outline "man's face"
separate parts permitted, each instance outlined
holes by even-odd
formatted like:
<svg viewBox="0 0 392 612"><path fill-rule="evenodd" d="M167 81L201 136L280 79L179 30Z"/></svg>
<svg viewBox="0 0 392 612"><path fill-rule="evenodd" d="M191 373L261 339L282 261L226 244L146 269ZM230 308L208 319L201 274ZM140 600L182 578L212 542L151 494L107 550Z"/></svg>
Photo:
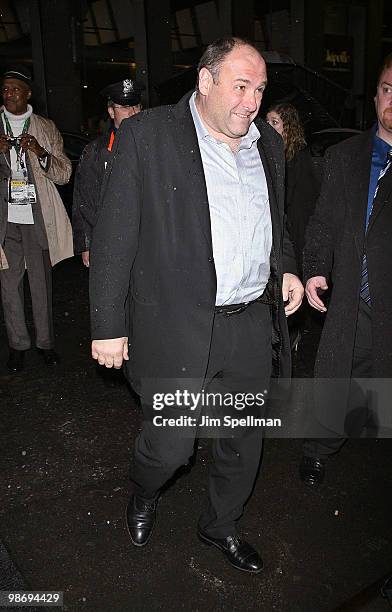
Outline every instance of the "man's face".
<svg viewBox="0 0 392 612"><path fill-rule="evenodd" d="M227 143L235 148L238 144L240 138L247 134L251 123L258 113L267 81L266 66L262 57L251 47L244 45L235 48L227 55L220 67L219 74L215 84L209 70L202 68L199 74L199 94L197 98L197 105L202 119L210 133L217 139Z"/></svg>
<svg viewBox="0 0 392 612"><path fill-rule="evenodd" d="M22 81L12 78L8 78L3 80L2 91L2 95L5 108L11 113L16 115L26 113L28 101L31 95L31 91L28 85Z"/></svg>
<svg viewBox="0 0 392 612"><path fill-rule="evenodd" d="M375 99L374 97L376 111L378 120L378 133L380 137L392 144L392 66L383 72L380 78Z"/></svg>
<svg viewBox="0 0 392 612"><path fill-rule="evenodd" d="M118 130L123 119L133 116L141 111L141 104L136 105L132 106L122 106L117 104L113 104L108 107L108 112L113 121L114 125Z"/></svg>

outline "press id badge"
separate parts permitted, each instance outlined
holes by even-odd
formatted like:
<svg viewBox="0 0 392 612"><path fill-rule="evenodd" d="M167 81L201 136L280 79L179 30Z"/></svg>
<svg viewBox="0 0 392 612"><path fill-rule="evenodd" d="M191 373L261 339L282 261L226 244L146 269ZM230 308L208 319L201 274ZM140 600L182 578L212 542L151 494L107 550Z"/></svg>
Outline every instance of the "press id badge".
<svg viewBox="0 0 392 612"><path fill-rule="evenodd" d="M9 179L9 193L8 216L8 221L12 223L27 224L33 224L34 222L32 210L32 204L36 203L36 194L35 185L27 182L26 180L19 178Z"/></svg>
<svg viewBox="0 0 392 612"><path fill-rule="evenodd" d="M35 185L27 182L26 180L21 179L10 179L9 196L9 203L16 204L24 205L29 204L36 203L36 196Z"/></svg>

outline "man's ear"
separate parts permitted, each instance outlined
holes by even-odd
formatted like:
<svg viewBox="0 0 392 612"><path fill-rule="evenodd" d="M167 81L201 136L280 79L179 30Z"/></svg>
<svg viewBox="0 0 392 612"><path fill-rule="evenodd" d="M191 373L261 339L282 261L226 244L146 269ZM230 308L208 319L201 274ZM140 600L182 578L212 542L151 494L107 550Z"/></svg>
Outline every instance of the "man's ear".
<svg viewBox="0 0 392 612"><path fill-rule="evenodd" d="M208 94L213 83L213 78L211 72L206 68L204 67L200 69L198 83L198 88L200 92L203 96Z"/></svg>
<svg viewBox="0 0 392 612"><path fill-rule="evenodd" d="M107 111L109 115L112 120L114 119L114 110L112 106L108 106L107 109Z"/></svg>

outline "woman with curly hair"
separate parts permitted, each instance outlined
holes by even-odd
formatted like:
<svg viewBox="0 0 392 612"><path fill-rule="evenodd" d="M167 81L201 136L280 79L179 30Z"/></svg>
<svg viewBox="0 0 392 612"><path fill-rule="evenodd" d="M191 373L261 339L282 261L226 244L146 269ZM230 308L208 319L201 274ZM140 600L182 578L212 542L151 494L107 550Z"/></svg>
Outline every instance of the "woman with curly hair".
<svg viewBox="0 0 392 612"><path fill-rule="evenodd" d="M271 106L267 114L267 121L283 138L285 150L286 160L290 161L295 157L296 153L306 147L306 144L303 127L297 109L291 104L282 102Z"/></svg>
<svg viewBox="0 0 392 612"><path fill-rule="evenodd" d="M286 160L286 208L288 228L294 245L299 271L302 271L302 253L305 241L305 232L308 221L313 211L319 192L320 186L316 177L311 156L305 140L304 131L297 109L291 103L281 102L271 106L267 113L266 120L283 138Z"/></svg>

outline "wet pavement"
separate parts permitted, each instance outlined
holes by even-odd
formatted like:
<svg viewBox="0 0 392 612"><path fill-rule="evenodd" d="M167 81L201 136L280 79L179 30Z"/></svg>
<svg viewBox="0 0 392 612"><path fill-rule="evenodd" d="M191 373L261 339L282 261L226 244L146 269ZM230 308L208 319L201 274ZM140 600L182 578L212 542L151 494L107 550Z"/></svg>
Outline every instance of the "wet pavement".
<svg viewBox="0 0 392 612"><path fill-rule="evenodd" d="M1 499L0 537L31 590L64 590L64 610L93 612L186 611L231 611L328 612L380 577L392 571L391 492L391 442L387 440L351 440L329 462L325 484L317 490L309 489L298 480L297 469L301 453L301 440L266 439L261 473L241 524L241 533L261 551L266 566L262 574L251 576L232 569L218 552L200 543L195 534L198 515L205 503L209 453L204 443L198 451L194 466L174 482L161 499L155 532L148 546L142 550L132 547L125 526L124 513L129 491L128 470L133 441L141 424L137 400L118 373L113 378L102 375L89 357L87 286L88 273L77 259L61 263L54 269L54 305L57 348L63 360L56 368L47 368L33 349L27 353L25 371L10 377L5 367L7 350L4 324L0 313ZM317 333L315 324L301 342L296 360L296 375L310 375ZM381 599L359 610L389 610L387 604Z"/></svg>

